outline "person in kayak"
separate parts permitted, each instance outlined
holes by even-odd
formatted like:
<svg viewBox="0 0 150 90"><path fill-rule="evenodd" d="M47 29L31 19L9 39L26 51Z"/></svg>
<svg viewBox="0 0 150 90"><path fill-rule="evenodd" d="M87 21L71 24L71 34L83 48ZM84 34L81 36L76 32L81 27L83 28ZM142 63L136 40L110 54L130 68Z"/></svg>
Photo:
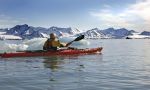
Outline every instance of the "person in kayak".
<svg viewBox="0 0 150 90"><path fill-rule="evenodd" d="M66 47L68 45L63 43L62 43L57 39L55 34L53 33L51 33L50 36L49 40L48 38L47 41L44 43L43 50L56 50L61 47Z"/></svg>

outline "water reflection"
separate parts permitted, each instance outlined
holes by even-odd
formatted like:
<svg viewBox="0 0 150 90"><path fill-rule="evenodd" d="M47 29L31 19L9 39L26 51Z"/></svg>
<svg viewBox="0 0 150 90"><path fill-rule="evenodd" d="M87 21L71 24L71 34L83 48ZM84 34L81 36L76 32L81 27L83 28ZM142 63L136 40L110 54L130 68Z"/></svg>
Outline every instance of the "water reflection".
<svg viewBox="0 0 150 90"><path fill-rule="evenodd" d="M44 66L44 67L50 69L49 76L49 81L56 81L56 79L58 79L57 73L59 75L58 73L61 73L59 74L63 73L64 68L62 67L65 67L65 64L68 64L70 60L76 59L77 61L78 57L76 56L53 56L49 57L43 57L44 61L43 60Z"/></svg>
<svg viewBox="0 0 150 90"><path fill-rule="evenodd" d="M3 61L1 61L1 66L4 66L1 70L3 70L4 71L0 71L6 76L4 77L3 78L7 78L11 81L17 83L16 86L20 86L20 81L22 80L19 81L18 78L20 78L26 82L21 82L22 84L27 86L28 88L28 85L32 85L32 83L37 83L32 86L37 87L42 87L39 85L43 85L43 87L48 88L44 90L61 90L62 88L66 88L78 90L79 87L84 87L87 82L89 82L88 85L90 82L90 80L98 80L94 78L94 77L98 76L94 73L97 72L98 72L100 68L98 68L102 62L102 55L98 54L93 54L95 55L82 55L64 56L60 56L42 57L22 58L12 58L6 59ZM11 80L11 77L12 78L17 79L15 80ZM5 66L8 69L6 70L4 70ZM2 79L2 75L1 74L1 79Z"/></svg>
<svg viewBox="0 0 150 90"><path fill-rule="evenodd" d="M80 55L70 55L72 56L69 55L67 56L55 56L47 57L43 57L44 61L43 60L44 66L45 68L49 68L53 71L55 71L61 68L61 64L62 66L70 60L78 60L78 56Z"/></svg>
<svg viewBox="0 0 150 90"><path fill-rule="evenodd" d="M73 63L80 67L80 68L84 68L84 64L81 62L84 62L86 60L92 60L92 61L96 60L98 58L100 58L100 62L102 59L102 54L94 54L96 55L92 54L88 54L90 55L74 55L60 56L55 56L47 57L43 57L44 61L43 61L45 69L46 68L48 68L53 71L57 71L57 70L62 68L64 65L64 64L68 64L72 62ZM92 59L95 58L96 58L96 59Z"/></svg>
<svg viewBox="0 0 150 90"><path fill-rule="evenodd" d="M96 54L94 55L87 55L69 56L60 56L46 57L42 59L44 59L43 63L44 67L48 69L49 73L48 74L49 85L48 90L57 90L63 88L69 88L71 89L76 88L76 89L84 87L86 83L91 81L95 81L98 80L93 77L91 79L91 76L95 76L95 78L98 74L94 72L99 72L100 68L98 68L102 62L102 55L100 54Z"/></svg>
<svg viewBox="0 0 150 90"><path fill-rule="evenodd" d="M44 57L43 60L44 58L43 64L44 62L44 66L45 68L49 68L53 71L57 71L55 70L59 69L61 64L64 64L64 60L63 62L64 58L63 57L53 56L51 57Z"/></svg>

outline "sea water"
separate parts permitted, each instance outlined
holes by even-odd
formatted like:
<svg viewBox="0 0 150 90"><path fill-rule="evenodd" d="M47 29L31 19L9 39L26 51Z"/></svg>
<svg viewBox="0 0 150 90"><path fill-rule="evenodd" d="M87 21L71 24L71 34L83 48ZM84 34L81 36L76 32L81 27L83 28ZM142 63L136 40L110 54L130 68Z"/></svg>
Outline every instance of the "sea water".
<svg viewBox="0 0 150 90"><path fill-rule="evenodd" d="M73 45L76 47L82 48L103 47L102 54L83 55L63 56L40 57L16 58L0 58L0 90L149 90L150 86L150 40L144 39L135 39L131 40L123 39L97 39L95 40L87 40L79 42ZM33 39L35 40L19 41L0 41L1 48L0 49L1 52L13 52L17 50L21 50L42 48L43 41L40 39Z"/></svg>

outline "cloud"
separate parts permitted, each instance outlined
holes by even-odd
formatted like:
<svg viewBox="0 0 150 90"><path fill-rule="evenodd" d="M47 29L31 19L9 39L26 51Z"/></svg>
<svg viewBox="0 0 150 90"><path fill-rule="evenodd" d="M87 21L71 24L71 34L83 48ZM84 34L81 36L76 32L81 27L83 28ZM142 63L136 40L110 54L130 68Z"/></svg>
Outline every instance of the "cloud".
<svg viewBox="0 0 150 90"><path fill-rule="evenodd" d="M15 19L17 18L13 18L9 16L2 14L0 14L0 28L7 28L15 25L18 24L22 23L24 20L25 19L19 18Z"/></svg>
<svg viewBox="0 0 150 90"><path fill-rule="evenodd" d="M90 12L90 14L91 16L96 17L104 24L114 27L123 27L133 29L140 31L141 31L145 30L150 31L150 0L139 0L135 3L130 5L126 8L120 12L116 12L110 8L106 8L102 9L98 12L92 12L94 11Z"/></svg>
<svg viewBox="0 0 150 90"><path fill-rule="evenodd" d="M129 24L124 17L118 14L114 14L109 10L103 10L99 13L95 13L91 12L91 15L95 17L99 17L97 18L105 24L105 25L112 26L118 26L119 27L123 25L124 26L128 26Z"/></svg>

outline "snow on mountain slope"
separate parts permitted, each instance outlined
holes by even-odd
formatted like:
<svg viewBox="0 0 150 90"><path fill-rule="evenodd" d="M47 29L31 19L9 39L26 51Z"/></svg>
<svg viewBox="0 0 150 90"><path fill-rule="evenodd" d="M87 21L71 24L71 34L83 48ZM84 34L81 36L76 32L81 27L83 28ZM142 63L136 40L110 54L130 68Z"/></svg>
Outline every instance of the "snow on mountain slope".
<svg viewBox="0 0 150 90"><path fill-rule="evenodd" d="M82 33L79 33L84 35L88 38L106 38L104 39L109 38L113 38L120 39L125 37L129 35L133 35L131 34L135 31L131 30L128 30L124 28L118 29L110 28L102 30L98 29L99 28L96 28L92 29Z"/></svg>
<svg viewBox="0 0 150 90"><path fill-rule="evenodd" d="M85 35L86 38L93 38L91 39L97 38L101 38L105 39L112 38L118 39L125 38L128 36L130 36L131 37L134 32L135 34L135 31L133 30L128 30L124 28L117 29L111 28L105 29L103 30L96 28L82 32L80 30L73 28L65 28L57 27L53 26L49 28L37 27L29 26L26 24L22 25L17 25L9 29L5 28L7 29L0 29L1 34L6 35L11 35L21 37L23 39L27 39L40 38L49 37L50 32L51 33L55 33L58 37L67 37L74 36ZM142 35L148 35L149 37L150 33L150 32L147 32L145 31L140 34Z"/></svg>
<svg viewBox="0 0 150 90"><path fill-rule="evenodd" d="M150 36L150 32L146 31L144 31L139 35L143 35Z"/></svg>
<svg viewBox="0 0 150 90"><path fill-rule="evenodd" d="M78 34L79 35L85 35L86 38L92 38L90 39L99 38L110 38L108 36L101 32L102 31L97 28L95 28L90 30L89 30L85 32Z"/></svg>
<svg viewBox="0 0 150 90"><path fill-rule="evenodd" d="M127 39L150 39L150 36L143 35L137 34L129 36L128 35Z"/></svg>
<svg viewBox="0 0 150 90"><path fill-rule="evenodd" d="M68 28L64 28L54 27L54 26L49 28L37 27L27 26L29 25L25 24L23 25L17 25L14 27L7 30L6 31L6 35L12 35L19 36L24 39L30 39L34 38L45 37L49 36L50 33L54 33L58 35L56 36L67 36L74 35L78 33L80 33L80 31L76 29Z"/></svg>
<svg viewBox="0 0 150 90"><path fill-rule="evenodd" d="M0 40L21 40L22 38L18 36L10 35L0 35Z"/></svg>
<svg viewBox="0 0 150 90"><path fill-rule="evenodd" d="M102 30L102 34L103 33L108 36L112 38L117 38L115 39L120 38L118 39L123 38L129 35L133 35L131 34L136 31L131 30L128 30L124 28L119 29L109 28L108 29Z"/></svg>
<svg viewBox="0 0 150 90"><path fill-rule="evenodd" d="M7 33L5 32L0 32L0 35L5 34Z"/></svg>
<svg viewBox="0 0 150 90"><path fill-rule="evenodd" d="M150 39L150 36L139 33L133 33L133 35L130 35L125 38L127 39Z"/></svg>

